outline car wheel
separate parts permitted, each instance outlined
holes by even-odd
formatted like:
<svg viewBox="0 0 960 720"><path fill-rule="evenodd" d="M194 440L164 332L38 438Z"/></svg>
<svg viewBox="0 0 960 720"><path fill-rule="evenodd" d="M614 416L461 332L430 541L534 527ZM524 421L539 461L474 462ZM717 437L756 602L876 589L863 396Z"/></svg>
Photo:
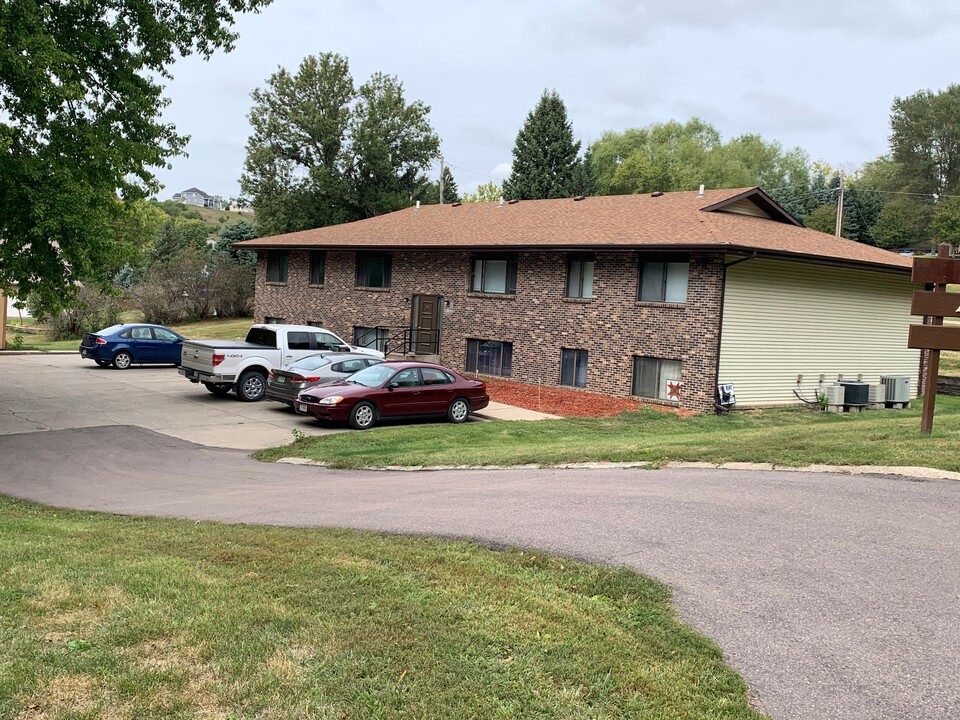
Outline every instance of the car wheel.
<svg viewBox="0 0 960 720"><path fill-rule="evenodd" d="M113 357L112 364L116 369L123 370L129 368L133 362L132 356L129 352L123 351L119 351Z"/></svg>
<svg viewBox="0 0 960 720"><path fill-rule="evenodd" d="M371 403L363 401L356 404L352 409L349 416L349 423L352 428L359 430L364 430L372 427L376 420L376 412L374 407Z"/></svg>
<svg viewBox="0 0 960 720"><path fill-rule="evenodd" d="M110 361L97 359L96 361L95 359L96 364L101 367L106 367L110 366L111 362Z"/></svg>
<svg viewBox="0 0 960 720"><path fill-rule="evenodd" d="M456 398L451 404L447 413L447 419L451 422L457 424L465 422L469 416L470 412L470 406L468 401L463 398Z"/></svg>
<svg viewBox="0 0 960 720"><path fill-rule="evenodd" d="M216 396L221 397L226 395L230 391L231 387L230 385L226 385L208 382L204 382L203 385L208 391Z"/></svg>
<svg viewBox="0 0 960 720"><path fill-rule="evenodd" d="M260 401L264 396L267 383L266 378L260 371L249 370L242 373L236 384L236 393L241 400L248 402L253 402Z"/></svg>

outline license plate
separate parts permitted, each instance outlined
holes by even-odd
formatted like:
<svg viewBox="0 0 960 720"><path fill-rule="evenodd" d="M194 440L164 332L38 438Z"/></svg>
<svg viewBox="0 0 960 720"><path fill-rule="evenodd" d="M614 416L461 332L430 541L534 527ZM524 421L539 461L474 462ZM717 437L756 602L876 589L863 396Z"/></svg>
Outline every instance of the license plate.
<svg viewBox="0 0 960 720"><path fill-rule="evenodd" d="M306 404L300 403L299 406L299 411L303 413L307 413L308 411L308 407Z"/></svg>

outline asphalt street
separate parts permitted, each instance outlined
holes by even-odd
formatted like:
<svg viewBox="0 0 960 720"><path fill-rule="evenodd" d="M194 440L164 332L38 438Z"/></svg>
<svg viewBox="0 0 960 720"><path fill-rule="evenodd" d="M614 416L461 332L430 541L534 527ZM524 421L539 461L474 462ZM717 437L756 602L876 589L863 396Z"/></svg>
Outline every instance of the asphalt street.
<svg viewBox="0 0 960 720"><path fill-rule="evenodd" d="M776 719L841 718L947 718L960 716L960 495L960 483L885 476L706 470L548 470L425 472L349 472L256 462L241 451L200 445L133 424L106 424L35 431L2 416L26 402L4 363L0 365L0 478L0 492L58 506L124 513L298 526L329 526L474 539L487 544L536 548L593 561L629 566L669 584L683 618L719 643L728 662L744 675L760 707ZM135 407L169 413L178 393L143 389ZM35 401L35 412L52 418L59 395L50 391Z"/></svg>

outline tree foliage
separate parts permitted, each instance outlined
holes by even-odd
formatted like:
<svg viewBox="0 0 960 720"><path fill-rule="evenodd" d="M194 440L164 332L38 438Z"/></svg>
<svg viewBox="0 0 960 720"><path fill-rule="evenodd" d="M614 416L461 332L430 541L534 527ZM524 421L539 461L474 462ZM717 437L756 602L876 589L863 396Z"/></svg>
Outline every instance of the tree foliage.
<svg viewBox="0 0 960 720"><path fill-rule="evenodd" d="M184 148L187 138L178 134L172 125L158 121L165 101L161 81L169 76L166 69L176 58L196 53L208 58L216 49L230 50L236 37L230 28L235 14L268 4L269 0L91 0L84 2L50 2L43 0L0 0L0 186L5 190L0 209L0 288L7 290L17 283L19 295L32 294L39 308L53 310L69 300L81 280L108 287L110 277L124 262L128 247L111 226L127 212L125 202L141 198L158 187L151 170Z"/></svg>
<svg viewBox="0 0 960 720"><path fill-rule="evenodd" d="M895 97L892 108L890 144L892 159L899 165L902 189L906 191L925 194L932 198L952 194L960 194L960 85L952 84L944 91L935 93L929 90L920 91L906 98Z"/></svg>
<svg viewBox="0 0 960 720"><path fill-rule="evenodd" d="M233 247L231 243L257 238L254 226L242 218L232 223L224 226L218 233L219 237L213 248L214 254L225 253L233 260L242 266L249 267L255 271L256 265L256 252Z"/></svg>
<svg viewBox="0 0 960 720"><path fill-rule="evenodd" d="M503 196L503 192L500 186L491 180L486 183L479 185L474 193L463 193L460 200L465 203L486 202L498 202Z"/></svg>
<svg viewBox="0 0 960 720"><path fill-rule="evenodd" d="M599 194L627 194L663 191L695 190L702 184L709 188L728 188L760 186L782 201L788 209L802 215L806 207L795 198L804 198L810 183L809 160L801 149L784 150L779 143L767 141L757 134L744 135L723 143L719 130L696 117L684 123L674 121L605 134L590 146L591 165ZM801 193L780 192L800 187Z"/></svg>
<svg viewBox="0 0 960 720"><path fill-rule="evenodd" d="M443 180L443 203L447 203L462 202L459 190L449 166L444 166L441 172ZM416 191L413 197L414 200L419 200L424 204L431 205L440 203L440 182L438 177L438 181L429 181L424 183L421 188Z"/></svg>
<svg viewBox="0 0 960 720"><path fill-rule="evenodd" d="M254 91L249 119L254 131L249 139L241 186L256 211L257 230L264 236L345 222L401 209L427 184L424 173L438 153L439 141L428 121L429 107L418 101L407 103L399 80L377 72L359 88L355 88L347 59L331 52L305 58L295 74L282 68L269 77L265 87Z"/></svg>
<svg viewBox="0 0 960 720"><path fill-rule="evenodd" d="M582 160L578 158L580 142L573 139L572 125L568 119L565 105L556 91L549 92L545 91L533 111L529 113L517 136L513 151L513 162L510 176L503 182L503 194L510 199L541 199L570 197L580 194L584 183L584 172L581 167Z"/></svg>

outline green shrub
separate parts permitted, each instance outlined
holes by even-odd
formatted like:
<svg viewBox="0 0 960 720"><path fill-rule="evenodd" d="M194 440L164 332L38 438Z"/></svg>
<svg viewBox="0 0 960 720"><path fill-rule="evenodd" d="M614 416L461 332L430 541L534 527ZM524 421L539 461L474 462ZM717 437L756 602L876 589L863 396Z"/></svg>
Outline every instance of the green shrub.
<svg viewBox="0 0 960 720"><path fill-rule="evenodd" d="M92 332L119 323L121 309L118 297L106 294L94 287L83 287L77 293L71 304L58 314L41 319L46 323L48 339L54 341L80 338L85 332Z"/></svg>

